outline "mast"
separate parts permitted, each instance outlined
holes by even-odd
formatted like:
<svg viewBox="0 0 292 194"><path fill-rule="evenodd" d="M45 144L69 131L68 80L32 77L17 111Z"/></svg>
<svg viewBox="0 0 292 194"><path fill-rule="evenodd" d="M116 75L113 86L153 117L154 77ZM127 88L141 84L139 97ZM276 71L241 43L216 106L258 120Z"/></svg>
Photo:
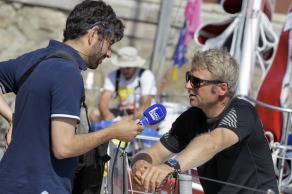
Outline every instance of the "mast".
<svg viewBox="0 0 292 194"><path fill-rule="evenodd" d="M252 85L254 69L256 57L256 50L259 40L259 25L261 17L262 0L244 0L247 1L247 8L244 29L241 54L239 62L240 62L239 79L238 81L237 94L247 95L252 97Z"/></svg>

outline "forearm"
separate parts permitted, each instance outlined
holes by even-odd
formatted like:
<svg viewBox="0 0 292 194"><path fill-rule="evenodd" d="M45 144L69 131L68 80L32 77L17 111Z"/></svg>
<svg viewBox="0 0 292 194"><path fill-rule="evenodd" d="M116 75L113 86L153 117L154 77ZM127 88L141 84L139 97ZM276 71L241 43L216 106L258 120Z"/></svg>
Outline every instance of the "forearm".
<svg viewBox="0 0 292 194"><path fill-rule="evenodd" d="M106 142L112 139L116 138L115 127L116 126L109 126L107 128L93 132L84 134L74 134L70 137L62 141L62 145L58 144L53 144L53 151L55 147L55 149L54 153L56 158L60 159L77 156L81 155L98 146L101 144Z"/></svg>
<svg viewBox="0 0 292 194"><path fill-rule="evenodd" d="M181 170L184 171L188 170L194 167L197 167L205 163L218 153L223 150L237 143L239 140L236 134L230 130L228 129L222 128L218 128L210 132L206 133L205 133L197 137L193 140L191 142L183 152L175 158L179 161L181 168Z"/></svg>
<svg viewBox="0 0 292 194"><path fill-rule="evenodd" d="M52 148L53 153L56 158L61 159L76 156L83 154L105 142L106 142L112 139L118 139L122 141L128 142L130 141L139 134L140 134L144 127L138 124L137 126L138 120L124 119L101 130L84 134L75 134L75 128L77 121L72 119L58 118L52 120L51 124Z"/></svg>
<svg viewBox="0 0 292 194"><path fill-rule="evenodd" d="M141 103L139 108L137 109L136 114L136 118L141 118L143 116L143 112L150 106L152 101L152 96L150 95L146 95L148 96L143 96L141 99Z"/></svg>
<svg viewBox="0 0 292 194"><path fill-rule="evenodd" d="M152 165L162 164L163 163L169 158L175 154L172 153L168 150L158 141L151 147L145 150L143 150L136 154L133 159L131 163L131 166L134 166L135 163L139 161L144 161Z"/></svg>
<svg viewBox="0 0 292 194"><path fill-rule="evenodd" d="M115 118L114 114L112 113L107 105L103 105L99 107L101 108L100 109L101 115L104 121L105 120L111 120Z"/></svg>
<svg viewBox="0 0 292 194"><path fill-rule="evenodd" d="M11 126L12 122L13 112L2 95L0 95L0 114Z"/></svg>
<svg viewBox="0 0 292 194"><path fill-rule="evenodd" d="M110 110L109 107L109 100L107 99L110 99L103 96L102 97L99 102L98 106L102 117L105 120L111 120L115 117L114 116Z"/></svg>

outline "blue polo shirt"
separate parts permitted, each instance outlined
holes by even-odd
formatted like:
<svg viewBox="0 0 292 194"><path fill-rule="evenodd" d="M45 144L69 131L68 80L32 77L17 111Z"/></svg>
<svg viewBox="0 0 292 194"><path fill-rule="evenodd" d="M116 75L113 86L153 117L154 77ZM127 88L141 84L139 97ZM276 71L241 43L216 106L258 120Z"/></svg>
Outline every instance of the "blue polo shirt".
<svg viewBox="0 0 292 194"><path fill-rule="evenodd" d="M86 66L79 54L71 47L63 43L51 39L47 47L25 54L15 59L0 62L0 88L3 93L16 92L16 85L22 75L34 64L44 56L55 51L64 51L72 55L79 65L79 69L71 61L60 58L54 58L48 59L39 64L17 93L15 107L15 113L12 140L7 151L0 162L0 194L38 194L42 193L59 194L71 193L72 189L74 175L77 164L77 158L75 157L59 160L54 157L51 147L51 118L66 118L80 121L80 109L82 100L85 96L83 80L80 70L86 70Z"/></svg>

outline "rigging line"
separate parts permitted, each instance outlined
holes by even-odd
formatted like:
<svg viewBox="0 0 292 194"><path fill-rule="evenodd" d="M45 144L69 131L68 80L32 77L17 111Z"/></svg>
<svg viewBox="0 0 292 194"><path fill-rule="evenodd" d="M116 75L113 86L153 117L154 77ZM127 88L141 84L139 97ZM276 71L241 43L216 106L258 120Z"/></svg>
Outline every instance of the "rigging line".
<svg viewBox="0 0 292 194"><path fill-rule="evenodd" d="M276 156L277 159L281 159L288 160L292 161L292 158L280 156Z"/></svg>
<svg viewBox="0 0 292 194"><path fill-rule="evenodd" d="M221 184L223 184L231 186L240 188L253 191L260 193L264 193L266 194L267 192L267 191L256 189L244 186L238 184L230 183L214 179L201 176L197 175L192 175L192 177L194 177L209 181Z"/></svg>

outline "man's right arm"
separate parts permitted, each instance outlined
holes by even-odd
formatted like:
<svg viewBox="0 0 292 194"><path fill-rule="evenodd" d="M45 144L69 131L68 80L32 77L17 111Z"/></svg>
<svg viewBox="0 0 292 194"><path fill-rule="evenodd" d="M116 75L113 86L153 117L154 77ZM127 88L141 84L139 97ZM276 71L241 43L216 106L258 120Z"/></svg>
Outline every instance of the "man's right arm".
<svg viewBox="0 0 292 194"><path fill-rule="evenodd" d="M52 148L54 155L57 159L61 159L78 156L83 154L103 143L108 141L112 139L118 139L122 141L129 142L139 134L140 134L144 127L137 124L138 120L135 121L131 119L124 119L104 129L89 133L81 134L75 134L75 128L77 121L72 119L62 118L53 118L51 124Z"/></svg>
<svg viewBox="0 0 292 194"><path fill-rule="evenodd" d="M150 165L156 165L164 163L166 160L174 155L175 154L171 152L162 145L160 141L157 141L154 145L147 149L141 151L136 154L133 159L131 165L132 170L134 174L139 170L145 168Z"/></svg>
<svg viewBox="0 0 292 194"><path fill-rule="evenodd" d="M103 92L102 90L101 97L100 95L98 106L101 113L101 115L104 121L105 120L113 120L115 117L111 111L110 111L109 107L109 103L112 96L112 92L108 90L104 90Z"/></svg>
<svg viewBox="0 0 292 194"><path fill-rule="evenodd" d="M10 143L12 137L12 133L13 117L13 112L7 103L5 99L1 93L0 96L0 115L8 122L9 126L9 127L6 133L6 141L4 149L5 152L7 148Z"/></svg>

